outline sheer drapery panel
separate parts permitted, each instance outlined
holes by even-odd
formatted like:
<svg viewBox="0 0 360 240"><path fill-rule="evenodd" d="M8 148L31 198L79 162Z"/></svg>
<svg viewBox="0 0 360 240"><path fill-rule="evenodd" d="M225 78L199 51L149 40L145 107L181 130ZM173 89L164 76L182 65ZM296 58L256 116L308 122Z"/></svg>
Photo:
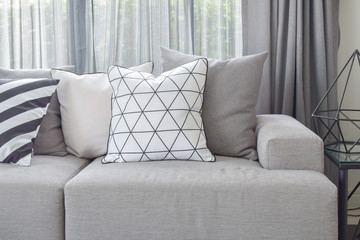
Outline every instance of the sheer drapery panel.
<svg viewBox="0 0 360 240"><path fill-rule="evenodd" d="M71 62L69 49L69 24L67 11L68 3L64 0L0 0L0 66L10 68L45 68L67 64Z"/></svg>
<svg viewBox="0 0 360 240"><path fill-rule="evenodd" d="M84 18L88 20L85 23L87 39L92 39L86 47L87 63L84 69L79 69L80 72L105 71L110 65L115 64L127 67L139 64L151 60L158 64L154 65L159 68L160 62L160 46L170 46L173 44L179 49L186 52L191 52L192 45L191 38L191 28L189 15L190 15L187 1L179 1L157 0L156 1L132 0L95 1L88 1L89 15Z"/></svg>
<svg viewBox="0 0 360 240"><path fill-rule="evenodd" d="M90 9L86 13L84 25L87 29L87 39L93 39L84 46L87 50L86 64L83 69L77 69L81 72L106 71L107 67L113 64L117 64L127 67L151 60L155 63L155 73L160 73L160 45L184 52L216 58L223 59L240 56L242 52L241 11L241 1L229 0L216 1L212 0L118 0L106 1L88 0L86 8Z"/></svg>
<svg viewBox="0 0 360 240"><path fill-rule="evenodd" d="M194 54L223 60L236 57L242 56L242 23L241 8L242 0L194 0L194 34L193 38L194 44Z"/></svg>
<svg viewBox="0 0 360 240"><path fill-rule="evenodd" d="M0 43L2 47L0 51L0 66L11 68L44 68L69 64L75 65L78 73L106 71L110 65L115 64L128 67L152 60L155 64L155 73L160 73L160 45L184 52L220 59L226 59L242 55L242 42L241 1L236 0L104 0L0 0Z"/></svg>

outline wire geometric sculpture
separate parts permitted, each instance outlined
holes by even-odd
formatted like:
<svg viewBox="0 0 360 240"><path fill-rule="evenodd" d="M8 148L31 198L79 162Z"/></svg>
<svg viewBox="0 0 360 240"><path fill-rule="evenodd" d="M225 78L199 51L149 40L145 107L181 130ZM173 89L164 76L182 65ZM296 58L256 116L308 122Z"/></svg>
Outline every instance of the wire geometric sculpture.
<svg viewBox="0 0 360 240"><path fill-rule="evenodd" d="M325 133L322 137L326 149L337 152L346 153L360 153L360 106L344 107L345 103L344 99L346 95L346 91L352 87L350 78L356 58L360 68L360 52L356 49L351 56L341 71L323 97L312 114L316 132L320 136ZM321 109L320 107L325 103L327 98L330 94L331 90L336 91L335 84L340 84L340 80L345 75L347 68L348 71L341 95L337 109ZM352 100L347 102L348 105L360 104ZM321 132L320 128L326 130ZM352 137L348 137L348 135L352 135ZM339 92L338 91L340 97L340 90Z"/></svg>

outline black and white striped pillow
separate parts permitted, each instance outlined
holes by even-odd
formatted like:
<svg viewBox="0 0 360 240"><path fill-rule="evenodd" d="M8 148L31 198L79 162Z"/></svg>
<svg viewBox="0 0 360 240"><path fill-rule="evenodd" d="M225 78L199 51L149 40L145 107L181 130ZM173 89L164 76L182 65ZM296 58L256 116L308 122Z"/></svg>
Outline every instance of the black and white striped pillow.
<svg viewBox="0 0 360 240"><path fill-rule="evenodd" d="M45 114L52 95L56 89L59 80L37 79L20 79L18 80L0 80L0 162L5 163L10 163L23 166L29 166L33 149L33 139L36 137L42 118Z"/></svg>

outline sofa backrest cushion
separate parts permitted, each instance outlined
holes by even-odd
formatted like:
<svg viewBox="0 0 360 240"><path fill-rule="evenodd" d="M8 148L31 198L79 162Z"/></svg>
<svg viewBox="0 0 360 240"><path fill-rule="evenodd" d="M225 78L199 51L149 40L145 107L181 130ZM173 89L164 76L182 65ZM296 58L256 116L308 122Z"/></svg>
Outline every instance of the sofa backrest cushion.
<svg viewBox="0 0 360 240"><path fill-rule="evenodd" d="M60 79L57 91L60 104L61 122L66 148L68 152L78 157L89 158L94 158L106 154L107 150L107 142L109 134L109 129L111 117L111 98L112 90L108 80L107 73L97 73L80 75L67 71L56 69L52 69L51 74L54 79ZM148 62L132 68L139 71L152 72L153 66L153 62Z"/></svg>
<svg viewBox="0 0 360 240"><path fill-rule="evenodd" d="M267 57L267 53L265 52L256 55L246 56L223 61L213 59L209 59L208 79L204 95L204 100L202 116L204 121L205 131L208 141L208 146L213 154L246 158L254 160L258 158L256 150L256 140L254 130L256 126L256 117L255 108L258 97L264 62ZM166 48L161 48L161 54L162 70L167 71L189 61L199 58L199 56L190 55Z"/></svg>
<svg viewBox="0 0 360 240"><path fill-rule="evenodd" d="M37 79L25 79L15 80L12 79L8 80L0 80L0 162L9 163L25 166L29 166L33 150L33 140L37 135L41 121L47 110L51 97L55 90L58 82L57 80Z"/></svg>
<svg viewBox="0 0 360 240"><path fill-rule="evenodd" d="M108 74L113 91L112 102L112 116L107 154L102 161L103 163L118 162L132 162L166 160L190 160L211 162L216 160L207 147L201 114L207 70L207 60L202 58L180 66L157 77L149 74L115 66L110 67Z"/></svg>
<svg viewBox="0 0 360 240"><path fill-rule="evenodd" d="M14 79L35 78L44 78L51 79L50 69L9 69L0 67L0 79ZM59 69L74 72L75 70L75 66L71 65L67 65L67 66L54 67L57 69Z"/></svg>

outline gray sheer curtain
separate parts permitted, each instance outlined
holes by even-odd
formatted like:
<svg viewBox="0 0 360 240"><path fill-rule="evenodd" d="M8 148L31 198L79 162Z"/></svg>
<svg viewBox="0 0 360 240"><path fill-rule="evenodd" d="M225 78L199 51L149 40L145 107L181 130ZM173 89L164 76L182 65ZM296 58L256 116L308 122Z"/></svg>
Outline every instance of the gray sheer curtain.
<svg viewBox="0 0 360 240"><path fill-rule="evenodd" d="M318 0L314 1L302 0L243 0L242 10L243 16L243 54L247 55L264 51L269 51L269 57L265 63L263 76L257 108L257 113L280 113L293 116L309 127L314 127L310 116L317 104L337 75L337 54L339 39L338 19L339 9L339 0ZM335 93L327 102L329 108L337 105L337 97Z"/></svg>
<svg viewBox="0 0 360 240"><path fill-rule="evenodd" d="M57 66L65 65L70 63L69 28L70 24L67 11L69 2L61 0L0 0L0 66L8 68L47 68Z"/></svg>
<svg viewBox="0 0 360 240"><path fill-rule="evenodd" d="M70 0L69 10L73 25L71 29L72 58L78 73L87 72L106 71L110 65L115 64L128 67L152 60L155 64L154 74L160 73L160 45L184 52L216 58L225 59L242 55L241 8L241 0L221 0L217 1L195 0L111 0L107 1L95 0Z"/></svg>
<svg viewBox="0 0 360 240"><path fill-rule="evenodd" d="M106 0L0 0L0 62L0 66L8 68L50 68L56 66L72 64L76 66L77 73L106 71L109 66L115 64L128 67L152 60L155 64L155 74L160 73L160 45L184 52L220 59L226 59L242 55L242 45L241 0Z"/></svg>
<svg viewBox="0 0 360 240"><path fill-rule="evenodd" d="M106 71L110 65L116 64L128 67L152 60L157 63L160 63L160 46L170 46L170 42L172 38L176 39L176 48L185 52L192 52L192 47L191 34L192 28L189 20L190 12L189 4L193 1L178 1L158 0L154 1L134 0L111 0L107 1L91 0L78 1L76 0L70 0L70 10L71 22L73 22L72 33L72 57L78 73L89 72Z"/></svg>

